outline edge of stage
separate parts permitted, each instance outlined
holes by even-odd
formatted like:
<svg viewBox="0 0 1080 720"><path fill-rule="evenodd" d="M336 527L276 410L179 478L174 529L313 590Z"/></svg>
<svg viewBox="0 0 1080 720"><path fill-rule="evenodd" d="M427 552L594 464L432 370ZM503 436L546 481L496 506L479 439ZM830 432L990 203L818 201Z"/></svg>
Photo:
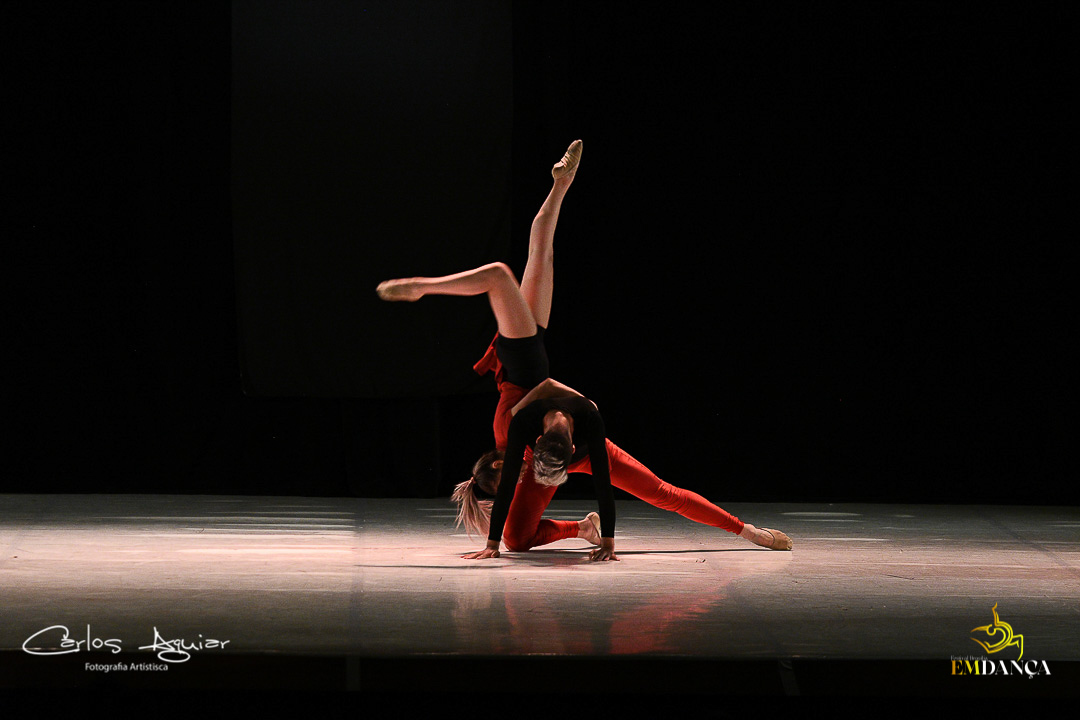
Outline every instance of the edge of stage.
<svg viewBox="0 0 1080 720"><path fill-rule="evenodd" d="M1075 611L1080 594L1080 508L1064 507L736 503L723 506L749 523L785 530L794 540L793 552L774 552L636 501L618 502L617 563L589 563L587 544L574 539L480 563L459 557L482 543L453 528L453 507L444 499L426 500L278 497L111 495L0 495L0 690L85 689L356 691L362 695L455 696L476 692L665 697L856 698L874 696L997 698L1076 697L1080 692L1080 619ZM555 501L547 514L557 519L581 518L592 508L587 501Z"/></svg>

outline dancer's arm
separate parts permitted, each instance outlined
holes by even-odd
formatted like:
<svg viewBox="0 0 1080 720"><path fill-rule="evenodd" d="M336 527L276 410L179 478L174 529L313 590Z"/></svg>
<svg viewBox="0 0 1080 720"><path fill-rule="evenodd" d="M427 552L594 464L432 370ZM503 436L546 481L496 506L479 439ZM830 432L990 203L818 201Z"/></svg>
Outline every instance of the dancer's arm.
<svg viewBox="0 0 1080 720"><path fill-rule="evenodd" d="M465 559L479 559L496 558L500 556L500 544L503 530L514 495L523 460L525 444L522 440L524 433L516 432L512 423L501 473L501 477L492 508L489 529L489 536L484 550L462 556Z"/></svg>
<svg viewBox="0 0 1080 720"><path fill-rule="evenodd" d="M589 415L586 432L589 451L591 470L597 497L599 514L601 519L601 532L600 547L590 552L590 560L596 561L619 560L615 553L614 536L616 514L615 509L614 496L610 480L610 471L606 443L606 434L602 417L595 409ZM582 428L574 431L579 432Z"/></svg>
<svg viewBox="0 0 1080 720"><path fill-rule="evenodd" d="M555 380L548 378L529 391L511 410L511 415L515 415L522 409L530 404L535 400L574 396L579 397L586 397L579 392ZM594 408L597 406L593 403Z"/></svg>

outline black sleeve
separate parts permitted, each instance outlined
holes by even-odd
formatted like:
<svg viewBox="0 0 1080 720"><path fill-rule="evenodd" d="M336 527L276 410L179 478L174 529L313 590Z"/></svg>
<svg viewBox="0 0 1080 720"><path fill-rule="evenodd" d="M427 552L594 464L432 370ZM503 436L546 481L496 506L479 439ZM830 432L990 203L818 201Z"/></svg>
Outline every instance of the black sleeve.
<svg viewBox="0 0 1080 720"><path fill-rule="evenodd" d="M590 404L589 427L587 438L592 473L598 505L598 511L601 521L601 537L614 538L616 514L613 492L610 480L610 471L606 445L606 434L602 416Z"/></svg>
<svg viewBox="0 0 1080 720"><path fill-rule="evenodd" d="M508 430L508 443L504 458L500 482L492 508L488 539L501 543L502 533L515 492L529 433L530 420L535 413L530 411L535 402L517 413L512 420Z"/></svg>

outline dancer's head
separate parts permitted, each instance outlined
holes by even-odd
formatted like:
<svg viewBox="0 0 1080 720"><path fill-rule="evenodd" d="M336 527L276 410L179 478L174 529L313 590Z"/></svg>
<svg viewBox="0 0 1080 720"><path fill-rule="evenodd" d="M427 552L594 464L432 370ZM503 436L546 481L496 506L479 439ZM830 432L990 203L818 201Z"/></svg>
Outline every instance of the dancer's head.
<svg viewBox="0 0 1080 720"><path fill-rule="evenodd" d="M486 452L474 465L472 477L456 486L451 498L458 506L456 526L464 525L469 535L473 533L483 536L488 533L492 503L491 499L482 499L481 495L493 496L498 489L504 452L497 450Z"/></svg>
<svg viewBox="0 0 1080 720"><path fill-rule="evenodd" d="M488 495L494 495L497 491L499 484L504 455L502 450L491 450L480 457L473 466L472 477L479 489Z"/></svg>
<svg viewBox="0 0 1080 720"><path fill-rule="evenodd" d="M555 486L563 484L568 478L567 469L572 458L574 447L571 436L566 426L549 428L537 441L533 453L533 468L536 482L542 485Z"/></svg>

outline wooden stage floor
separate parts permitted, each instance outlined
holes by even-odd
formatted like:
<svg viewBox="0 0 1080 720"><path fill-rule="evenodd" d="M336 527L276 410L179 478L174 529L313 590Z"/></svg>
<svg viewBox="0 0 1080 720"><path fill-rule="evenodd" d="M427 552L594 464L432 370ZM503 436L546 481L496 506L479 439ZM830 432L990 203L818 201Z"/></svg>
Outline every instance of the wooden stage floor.
<svg viewBox="0 0 1080 720"><path fill-rule="evenodd" d="M537 677L556 678L563 691L589 691L589 673L608 673L625 691L779 695L1078 695L1080 652L1080 508L1064 507L731 504L724 507L746 521L786 531L794 540L793 552L774 552L636 501L618 502L617 563L589 563L586 543L577 539L481 562L459 558L484 544L453 528L454 509L447 500L143 495L0 495L0 688L93 687L282 688L384 692L455 691L461 674L500 673L505 689L520 691ZM577 520L594 507L588 501L554 501L547 516Z"/></svg>

